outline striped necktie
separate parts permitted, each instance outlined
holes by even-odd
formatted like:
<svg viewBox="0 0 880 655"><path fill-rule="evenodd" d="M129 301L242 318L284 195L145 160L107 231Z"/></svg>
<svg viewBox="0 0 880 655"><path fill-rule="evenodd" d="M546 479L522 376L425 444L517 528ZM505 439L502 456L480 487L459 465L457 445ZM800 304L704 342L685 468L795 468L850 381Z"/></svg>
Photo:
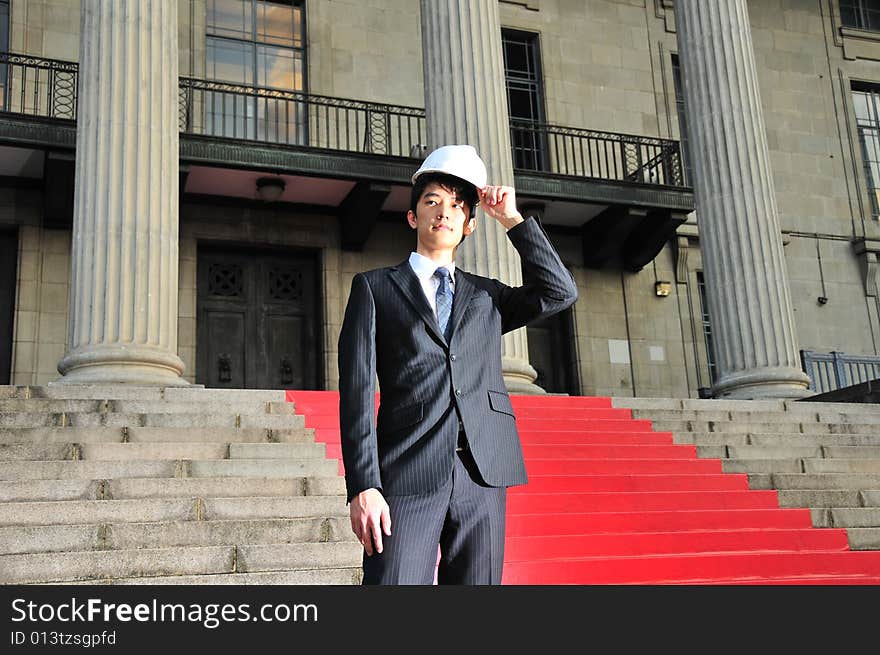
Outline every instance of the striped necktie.
<svg viewBox="0 0 880 655"><path fill-rule="evenodd" d="M451 285L451 278L449 270L443 266L435 270L434 277L438 278L439 284L436 294L436 303L438 323L441 331L448 343L451 336L448 331L450 327L450 318L452 306L453 296Z"/></svg>

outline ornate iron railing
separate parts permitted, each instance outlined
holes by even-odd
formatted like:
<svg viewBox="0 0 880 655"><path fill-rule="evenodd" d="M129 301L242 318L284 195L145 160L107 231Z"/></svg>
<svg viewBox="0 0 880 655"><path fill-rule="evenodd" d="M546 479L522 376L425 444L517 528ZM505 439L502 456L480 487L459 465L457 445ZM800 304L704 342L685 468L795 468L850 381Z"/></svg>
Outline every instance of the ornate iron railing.
<svg viewBox="0 0 880 655"><path fill-rule="evenodd" d="M685 186L679 142L671 140L512 120L510 125L513 166L517 169L635 183L681 187Z"/></svg>
<svg viewBox="0 0 880 655"><path fill-rule="evenodd" d="M77 111L77 63L8 53L0 53L0 111L42 117L75 120Z"/></svg>
<svg viewBox="0 0 880 655"><path fill-rule="evenodd" d="M848 355L842 352L834 351L827 353L805 350L801 350L802 367L810 379L810 388L817 393L823 393L880 378L880 357Z"/></svg>
<svg viewBox="0 0 880 655"><path fill-rule="evenodd" d="M179 125L182 133L327 149L405 157L423 158L427 135L424 109L298 92L255 87L183 77L179 81ZM679 142L670 140L511 120L510 129L514 169L652 185L685 187ZM0 111L75 121L77 113L77 63L8 53L0 53Z"/></svg>
<svg viewBox="0 0 880 655"><path fill-rule="evenodd" d="M377 103L298 92L253 87L189 78L180 78L180 129L184 133L387 155L409 157L418 152L426 137L424 109Z"/></svg>

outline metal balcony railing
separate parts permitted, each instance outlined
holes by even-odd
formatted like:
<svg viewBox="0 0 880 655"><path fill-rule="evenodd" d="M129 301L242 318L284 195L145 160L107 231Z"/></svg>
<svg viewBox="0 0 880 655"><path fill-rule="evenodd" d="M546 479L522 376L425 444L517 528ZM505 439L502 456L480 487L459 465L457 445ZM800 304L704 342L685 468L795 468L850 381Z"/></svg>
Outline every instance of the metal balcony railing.
<svg viewBox="0 0 880 655"><path fill-rule="evenodd" d="M801 350L802 367L810 379L810 388L817 393L825 393L849 386L866 382L880 378L880 357L849 355L842 352L834 351L827 353L805 350Z"/></svg>
<svg viewBox="0 0 880 655"><path fill-rule="evenodd" d="M515 169L536 171L625 182L681 187L685 186L679 142L671 140L512 120L510 126L513 165Z"/></svg>
<svg viewBox="0 0 880 655"><path fill-rule="evenodd" d="M302 92L260 88L189 78L180 78L180 128L183 133L377 154L408 157L425 142L426 134L424 109L318 95Z"/></svg>
<svg viewBox="0 0 880 655"><path fill-rule="evenodd" d="M427 134L424 109L298 92L182 77L179 81L179 125L182 133L276 144L405 157L423 158ZM678 141L511 120L510 133L514 169L640 184L686 187ZM0 111L56 119L77 120L77 63L6 53L0 53Z"/></svg>
<svg viewBox="0 0 880 655"><path fill-rule="evenodd" d="M0 111L49 118L75 120L77 111L77 63L8 53L0 53Z"/></svg>

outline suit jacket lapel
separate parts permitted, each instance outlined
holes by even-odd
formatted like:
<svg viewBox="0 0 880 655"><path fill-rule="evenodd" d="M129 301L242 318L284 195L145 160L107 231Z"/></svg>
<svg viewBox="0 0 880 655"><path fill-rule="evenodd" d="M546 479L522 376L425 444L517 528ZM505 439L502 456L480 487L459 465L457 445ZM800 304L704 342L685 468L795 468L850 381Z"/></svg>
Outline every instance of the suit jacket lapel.
<svg viewBox="0 0 880 655"><path fill-rule="evenodd" d="M455 291L453 297L453 305L450 320L452 324L450 340L454 339L458 326L467 307L475 288L473 284L468 278L466 273L460 269L456 267L455 286Z"/></svg>
<svg viewBox="0 0 880 655"><path fill-rule="evenodd" d="M441 342L445 343L445 339L439 330L436 318L429 305L419 281L408 262L404 262L390 270L390 277L421 318L425 321L429 329ZM453 301L453 314L455 303Z"/></svg>

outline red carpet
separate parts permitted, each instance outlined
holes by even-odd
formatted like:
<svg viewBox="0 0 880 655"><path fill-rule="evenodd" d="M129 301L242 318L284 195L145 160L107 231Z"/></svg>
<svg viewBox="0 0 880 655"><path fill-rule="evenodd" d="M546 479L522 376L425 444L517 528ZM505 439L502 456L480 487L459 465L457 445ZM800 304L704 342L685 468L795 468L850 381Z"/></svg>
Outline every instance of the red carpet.
<svg viewBox="0 0 880 655"><path fill-rule="evenodd" d="M780 509L775 490L749 490L746 474L723 474L720 459L697 459L695 446L674 444L672 434L653 432L650 421L633 419L630 410L612 408L610 398L542 396L512 396L530 480L528 485L509 489L504 583L513 584L880 584L880 551L850 551L845 530L812 527L809 509ZM287 397L305 417L306 427L315 428L317 442L326 443L328 457L340 459L337 392L287 391Z"/></svg>

